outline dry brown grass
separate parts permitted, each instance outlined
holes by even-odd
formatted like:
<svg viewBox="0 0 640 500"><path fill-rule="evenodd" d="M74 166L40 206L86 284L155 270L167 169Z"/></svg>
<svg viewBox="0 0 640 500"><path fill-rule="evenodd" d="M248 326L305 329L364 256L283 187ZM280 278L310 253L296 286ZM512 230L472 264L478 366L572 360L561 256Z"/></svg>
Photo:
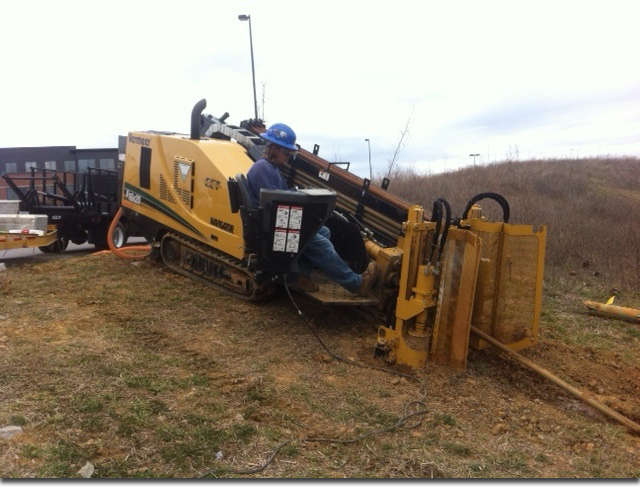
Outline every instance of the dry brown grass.
<svg viewBox="0 0 640 500"><path fill-rule="evenodd" d="M5 477L76 477L87 460L96 466L94 477L196 477L208 471L210 477L240 477L231 470L262 464L280 443L294 439L258 477L445 478L640 477L640 440L528 371L490 351L471 352L468 371L454 374L431 365L417 373L420 384L390 374L344 365L328 358L282 293L261 304L244 303L146 262L136 265L104 252L82 257L12 266L6 272L12 284L0 303L0 425L22 425L24 432L11 440L0 442L0 476ZM575 283L567 282L546 290L540 345L523 353L633 419L640 422L640 326L586 316L580 307ZM375 366L372 354L376 328L344 309L328 310L301 300L301 308L331 348L342 355ZM418 427L382 433L350 445L294 441L306 437L349 439L393 425L413 400L424 400L428 413Z"/></svg>
<svg viewBox="0 0 640 500"><path fill-rule="evenodd" d="M390 191L403 198L431 209L434 200L443 197L450 202L454 215L461 216L468 200L476 194L484 192L496 192L507 198L511 209L511 222L526 224L542 224L548 227L546 262L548 279L555 279L569 272L588 271L590 275L610 287L640 289L640 158L600 158L545 160L509 162L466 168L453 172L430 176L420 175L411 170L397 171L390 185ZM502 214L497 204L488 199L482 206L494 220L501 220Z"/></svg>

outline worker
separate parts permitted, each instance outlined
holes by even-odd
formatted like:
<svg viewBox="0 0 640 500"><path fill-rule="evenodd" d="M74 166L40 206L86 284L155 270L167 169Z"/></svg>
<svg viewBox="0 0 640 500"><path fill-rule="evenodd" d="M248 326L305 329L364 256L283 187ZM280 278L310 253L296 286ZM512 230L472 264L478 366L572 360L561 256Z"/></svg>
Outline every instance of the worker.
<svg viewBox="0 0 640 500"><path fill-rule="evenodd" d="M311 281L309 276L314 267L320 269L325 275L351 292L360 296L366 296L375 282L379 273L379 268L375 262L371 261L363 274L356 274L339 256L330 240L330 229L323 225L310 240L304 250L299 261L300 273L295 287L300 290L308 292L318 291L319 287ZM285 124L278 123L273 125L261 136L267 143L263 157L254 163L247 173L247 181L254 206L259 206L260 189L290 190L278 167L285 166L297 153L296 136L293 130Z"/></svg>

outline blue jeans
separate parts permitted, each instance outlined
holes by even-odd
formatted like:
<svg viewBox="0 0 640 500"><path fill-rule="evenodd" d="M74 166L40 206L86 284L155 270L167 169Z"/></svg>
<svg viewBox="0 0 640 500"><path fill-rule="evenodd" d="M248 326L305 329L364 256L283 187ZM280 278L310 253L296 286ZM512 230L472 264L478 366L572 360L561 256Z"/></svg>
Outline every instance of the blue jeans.
<svg viewBox="0 0 640 500"><path fill-rule="evenodd" d="M313 236L304 250L299 260L299 266L301 274L308 276L312 269L316 267L322 271L329 278L342 286L352 293L356 293L360 288L362 281L362 276L354 272L342 259L335 250L333 245L330 240L330 231L326 226L322 226L318 232Z"/></svg>

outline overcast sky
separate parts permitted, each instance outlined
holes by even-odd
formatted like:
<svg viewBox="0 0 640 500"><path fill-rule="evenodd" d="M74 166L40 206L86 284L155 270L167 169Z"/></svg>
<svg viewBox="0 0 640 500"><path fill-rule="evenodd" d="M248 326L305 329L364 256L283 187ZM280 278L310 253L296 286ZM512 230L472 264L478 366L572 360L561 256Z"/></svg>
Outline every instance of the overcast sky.
<svg viewBox="0 0 640 500"><path fill-rule="evenodd" d="M188 133L191 108L200 98L207 98L207 112L218 116L229 111L228 123L236 124L254 114L248 22L238 21L238 14L251 14L257 91L261 117L269 124L283 121L295 129L300 145L308 150L319 143L321 156L333 161L351 161L351 169L366 177L369 173L367 137L370 141L373 170L382 173L408 123L407 142L399 157L400 164L434 173L473 164L472 152L480 155L475 159L480 164L512 158L549 158L603 155L640 155L640 31L640 4L611 2L441 2L273 1L252 2L169 0L47 1L0 1L2 72L0 147L67 145L82 147L117 147L117 136L132 130L164 130Z"/></svg>

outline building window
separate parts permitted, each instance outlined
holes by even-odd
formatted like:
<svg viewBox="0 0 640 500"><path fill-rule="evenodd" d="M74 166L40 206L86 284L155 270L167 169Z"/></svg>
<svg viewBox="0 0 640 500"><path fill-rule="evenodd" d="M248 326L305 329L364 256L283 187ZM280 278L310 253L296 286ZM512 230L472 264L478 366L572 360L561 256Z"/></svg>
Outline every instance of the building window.
<svg viewBox="0 0 640 500"><path fill-rule="evenodd" d="M5 172L6 174L13 173L17 173L17 163L5 163Z"/></svg>
<svg viewBox="0 0 640 500"><path fill-rule="evenodd" d="M95 160L93 159L80 159L82 160L78 160L78 169L79 173L85 173L87 172L89 168L95 168Z"/></svg>
<svg viewBox="0 0 640 500"><path fill-rule="evenodd" d="M76 168L75 161L73 160L67 160L65 161L64 162L64 170L67 171L71 172L75 172Z"/></svg>
<svg viewBox="0 0 640 500"><path fill-rule="evenodd" d="M115 164L114 159L100 159L99 162L99 168L103 169L114 170L115 168Z"/></svg>
<svg viewBox="0 0 640 500"><path fill-rule="evenodd" d="M25 172L27 172L32 168L37 168L37 162L25 162Z"/></svg>
<svg viewBox="0 0 640 500"><path fill-rule="evenodd" d="M56 168L56 161L45 161L45 169L50 169L55 170Z"/></svg>

